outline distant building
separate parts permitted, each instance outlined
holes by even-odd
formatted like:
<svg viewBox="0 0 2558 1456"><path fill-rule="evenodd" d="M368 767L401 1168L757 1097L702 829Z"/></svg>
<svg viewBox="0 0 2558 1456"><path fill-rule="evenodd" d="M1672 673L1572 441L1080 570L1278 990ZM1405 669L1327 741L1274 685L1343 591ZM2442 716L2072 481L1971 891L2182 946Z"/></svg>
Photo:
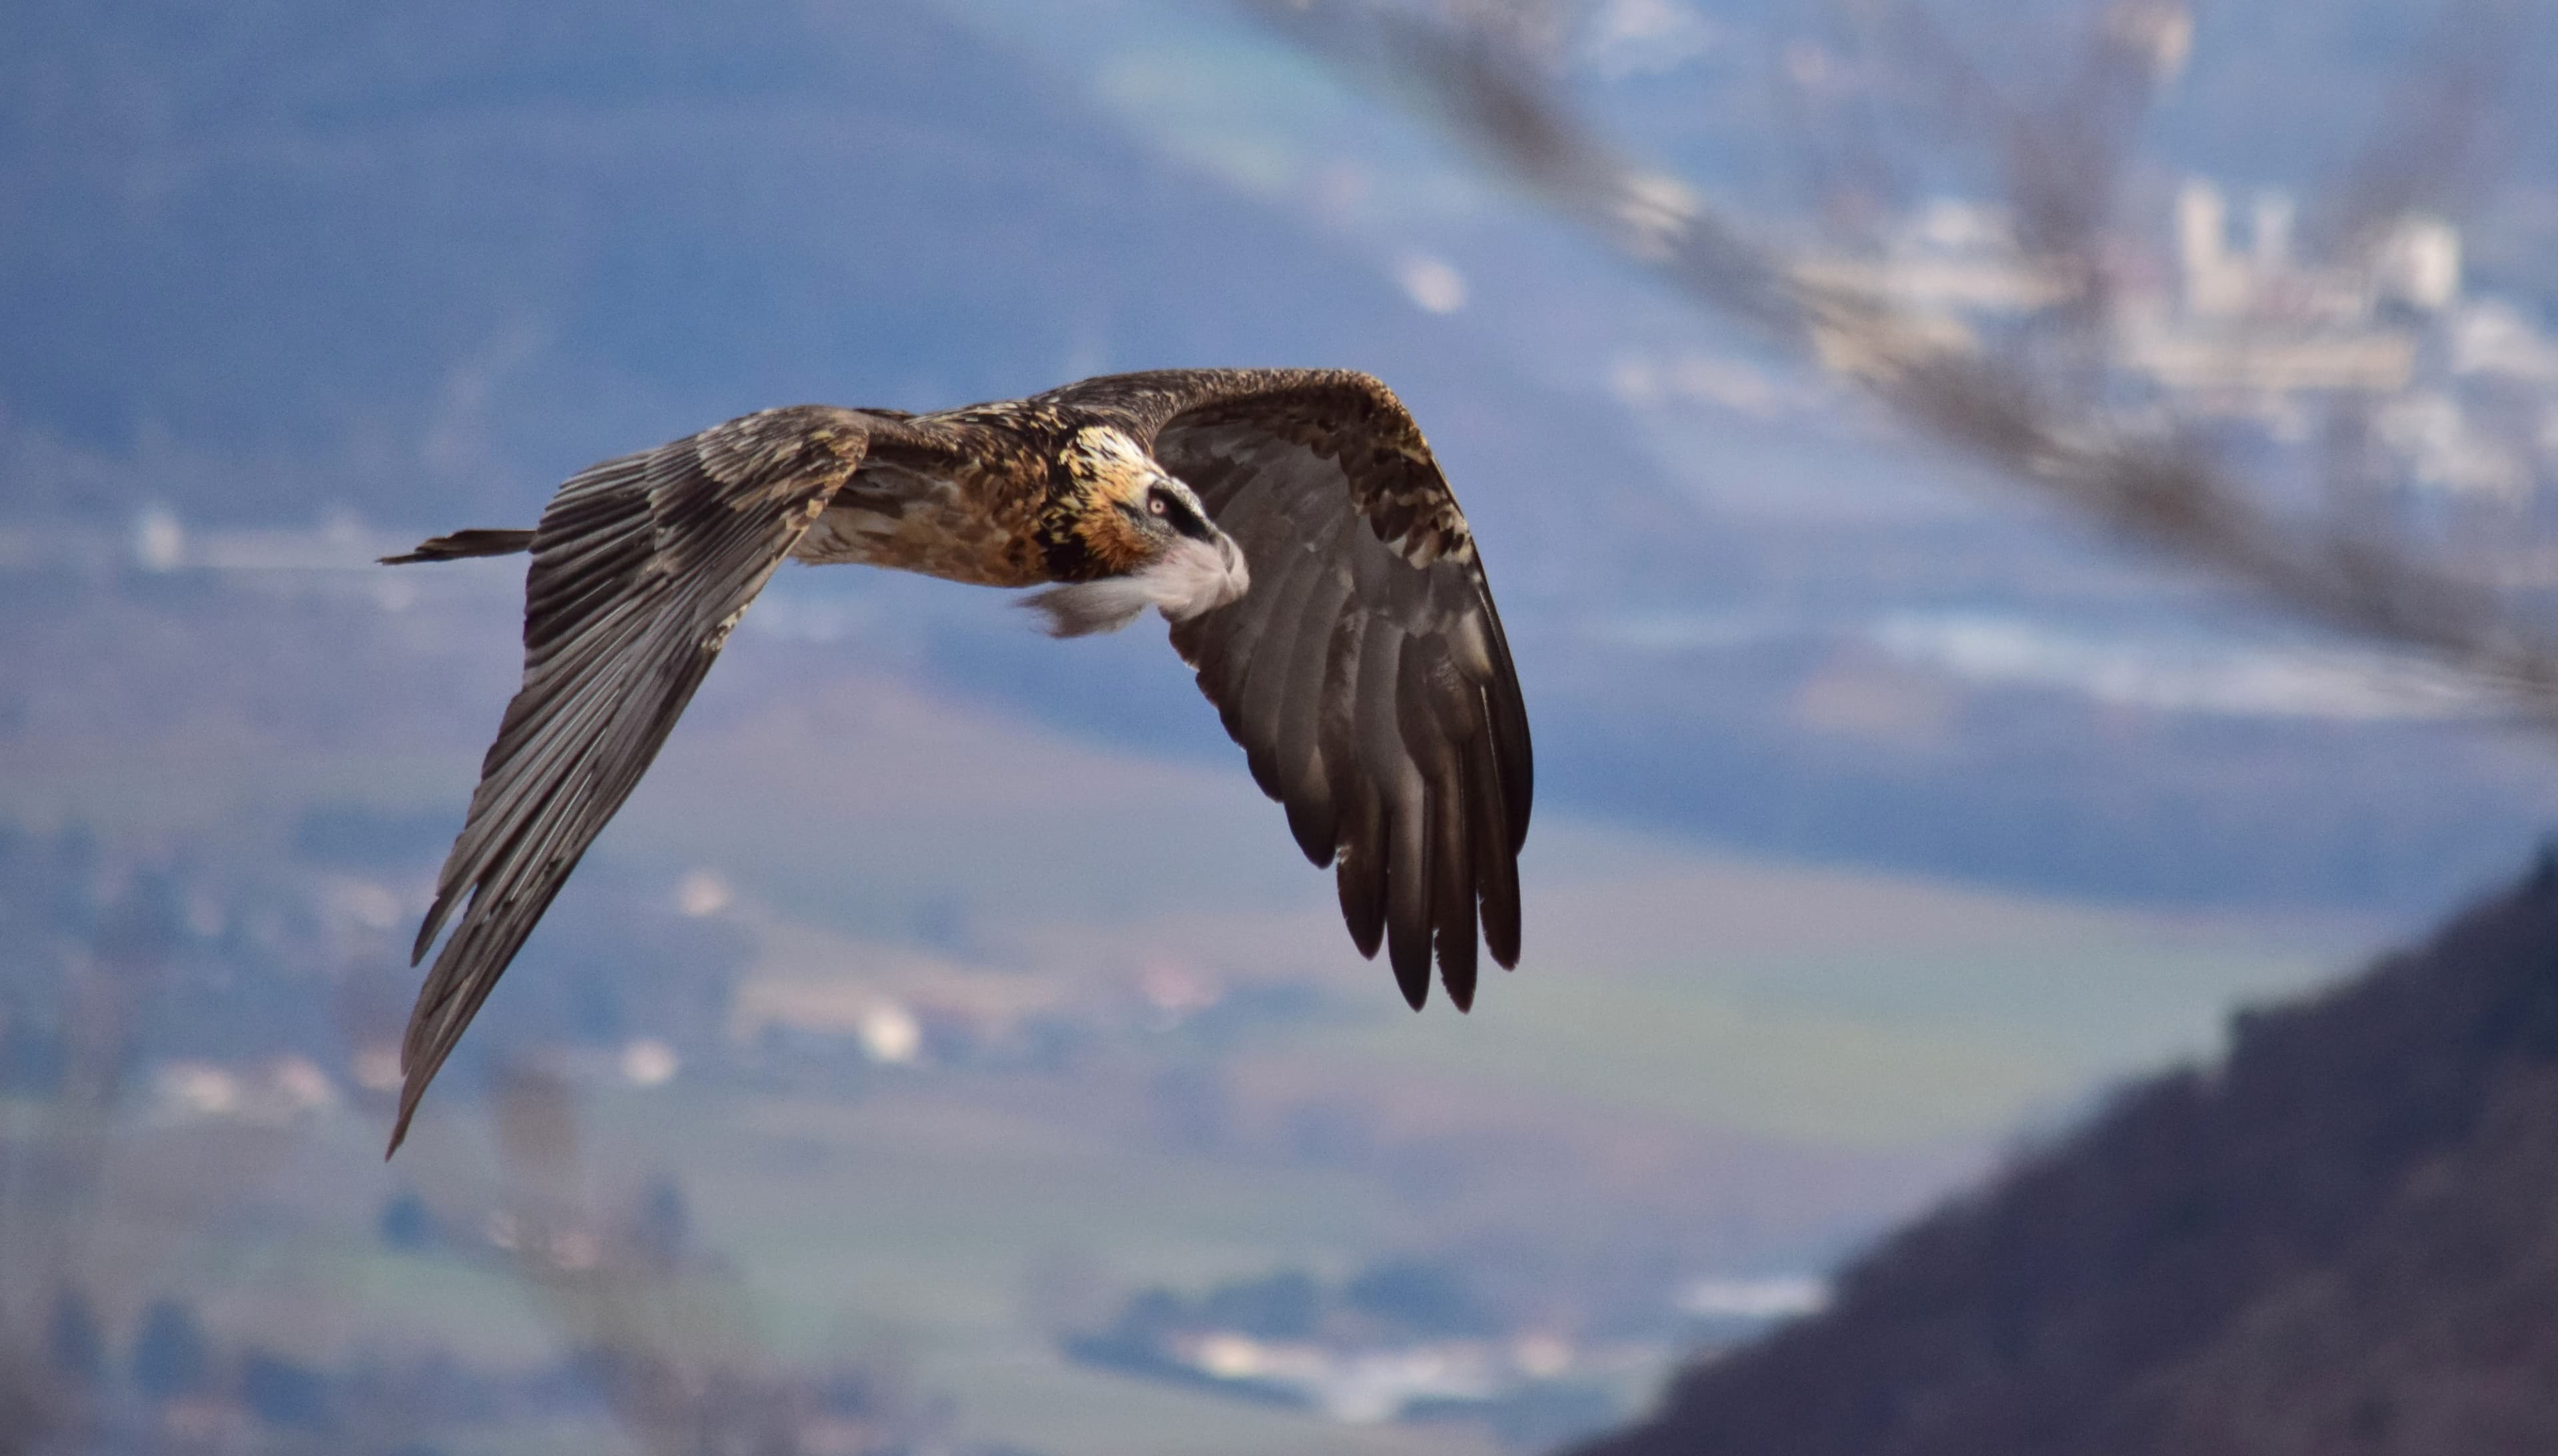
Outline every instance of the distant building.
<svg viewBox="0 0 2558 1456"><path fill-rule="evenodd" d="M2177 416L2260 431L2271 439L2297 441L2345 410L2408 488L2440 499L2520 507L2558 480L2558 344L2522 306L2467 295L2464 239L2457 225L2432 214L2408 213L2340 239L2305 233L2297 202L2281 189L2261 189L2236 204L2217 182L2198 176L2176 190L2163 250L2126 236L2106 245L2116 364ZM1812 258L1799 267L1805 283L1885 303L1945 347L1970 350L2000 329L2083 297L2072 269L2027 251L2004 209L1936 198L1885 228L1869 250ZM2191 44L2191 13L2181 0L2119 0L2106 17L2117 38L2172 77ZM1719 382L1653 369L1618 380L1629 396L1685 393L1743 407L1750 401ZM1822 356L1831 368L1851 372L1872 363L1835 350Z"/></svg>
<svg viewBox="0 0 2558 1456"><path fill-rule="evenodd" d="M2334 402L2361 412L2406 486L2443 497L2520 507L2558 477L2558 344L2507 302L2466 297L2464 239L2453 223L2428 214L2405 214L2343 244L2341 256L2313 260L2300 256L2294 204L2278 191L2256 195L2244 250L2234 246L2228 201L2215 183L2196 178L2179 190L2172 226L2178 283L2173 306L2134 313L2123 320L2120 363L2152 383L2181 413L2255 423L2279 437L2305 433L2319 408Z"/></svg>
<svg viewBox="0 0 2558 1456"><path fill-rule="evenodd" d="M2442 311L2459 299L2462 290L2463 248L2460 230L2442 218L2413 214L2397 220L2384 235L2372 254L2372 278L2379 298L2428 312Z"/></svg>
<svg viewBox="0 0 2558 1456"><path fill-rule="evenodd" d="M2204 179L2192 179L2180 189L2175 206L2174 229L2183 316L2190 320L2237 319L2286 321L2331 327L2367 324L2373 313L2374 284L2368 268L2305 264L2295 252L2297 205L2286 192L2262 190L2251 201L2247 248L2232 246L2230 209L2221 188Z"/></svg>
<svg viewBox="0 0 2558 1456"><path fill-rule="evenodd" d="M2153 86L2166 87L2180 77L2193 55L2195 23L2191 5L2184 0L2116 0L2105 12L2103 24L2108 39L2146 64Z"/></svg>

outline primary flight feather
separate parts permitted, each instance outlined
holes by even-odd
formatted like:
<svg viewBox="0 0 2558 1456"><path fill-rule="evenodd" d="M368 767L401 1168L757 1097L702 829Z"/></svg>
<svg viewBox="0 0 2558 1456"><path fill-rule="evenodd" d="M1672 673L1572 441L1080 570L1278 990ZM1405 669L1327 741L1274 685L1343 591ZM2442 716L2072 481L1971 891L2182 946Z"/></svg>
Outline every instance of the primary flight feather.
<svg viewBox="0 0 2558 1456"><path fill-rule="evenodd" d="M1031 599L1060 637L1117 629L1153 605L1172 623L1171 639L1312 863L1335 866L1344 921L1363 956L1383 947L1411 1006L1426 1001L1434 951L1447 994L1463 1010L1476 990L1478 939L1505 968L1519 953L1517 858L1528 823L1533 779L1528 728L1506 643L1466 520L1413 420L1383 383L1350 370L1167 370L1093 378L1029 398L923 415L807 405L764 411L579 473L560 488L533 530L473 529L433 538L393 564L528 551L524 683L508 706L412 952L421 960L457 908L461 918L423 983L402 1047L403 1089L390 1149L399 1147L426 1087L588 846L638 783L747 607L782 560L885 566L993 587L1047 587Z"/></svg>

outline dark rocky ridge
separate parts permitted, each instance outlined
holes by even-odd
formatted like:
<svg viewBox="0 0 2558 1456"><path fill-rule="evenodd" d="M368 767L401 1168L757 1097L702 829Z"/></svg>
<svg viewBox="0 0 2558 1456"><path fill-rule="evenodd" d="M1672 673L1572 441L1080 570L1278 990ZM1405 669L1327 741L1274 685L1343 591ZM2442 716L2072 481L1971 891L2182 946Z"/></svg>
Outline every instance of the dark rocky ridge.
<svg viewBox="0 0 2558 1456"><path fill-rule="evenodd" d="M2054 1456L2510 1452L2558 1450L2558 856L2547 857L2523 884L2463 914L2427 945L2306 1004L2242 1014L2221 1067L2167 1075L2132 1089L2087 1128L1888 1240L1846 1273L1831 1310L1687 1374L1648 1422L1582 1448L1577 1456L1785 1452L1785 1456Z"/></svg>

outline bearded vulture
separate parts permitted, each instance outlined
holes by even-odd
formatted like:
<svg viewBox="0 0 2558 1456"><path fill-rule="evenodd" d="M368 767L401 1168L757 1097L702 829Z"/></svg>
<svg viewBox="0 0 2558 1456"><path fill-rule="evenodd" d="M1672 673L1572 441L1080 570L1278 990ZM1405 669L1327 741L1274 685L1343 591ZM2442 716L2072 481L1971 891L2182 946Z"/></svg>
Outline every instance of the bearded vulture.
<svg viewBox="0 0 2558 1456"><path fill-rule="evenodd" d="M1532 781L1529 729L1506 643L1467 521L1413 419L1381 381L1351 370L1205 369L1095 377L1029 398L925 414L804 405L768 410L582 471L559 488L534 530L475 529L433 538L389 564L528 552L523 685L508 705L412 951L416 963L458 907L461 920L425 979L404 1038L395 1152L430 1081L580 858L646 769L748 605L782 561L872 564L994 587L1047 587L1031 599L1058 637L1117 629L1153 606L1310 862L1333 866L1350 939L1371 959L1382 945L1410 1006L1425 1004L1433 949L1449 999L1466 1010L1477 988L1477 931L1498 964L1515 965L1521 929L1516 860L1528 827Z"/></svg>

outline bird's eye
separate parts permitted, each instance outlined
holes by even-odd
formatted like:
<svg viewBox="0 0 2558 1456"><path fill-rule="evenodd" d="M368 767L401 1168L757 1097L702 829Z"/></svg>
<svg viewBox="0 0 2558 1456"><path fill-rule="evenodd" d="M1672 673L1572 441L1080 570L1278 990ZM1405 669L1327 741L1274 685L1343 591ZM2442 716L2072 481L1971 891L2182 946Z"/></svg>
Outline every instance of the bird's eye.
<svg viewBox="0 0 2558 1456"><path fill-rule="evenodd" d="M1151 494L1148 503L1148 509L1151 514L1161 517L1168 513L1168 506L1166 498L1160 494Z"/></svg>

